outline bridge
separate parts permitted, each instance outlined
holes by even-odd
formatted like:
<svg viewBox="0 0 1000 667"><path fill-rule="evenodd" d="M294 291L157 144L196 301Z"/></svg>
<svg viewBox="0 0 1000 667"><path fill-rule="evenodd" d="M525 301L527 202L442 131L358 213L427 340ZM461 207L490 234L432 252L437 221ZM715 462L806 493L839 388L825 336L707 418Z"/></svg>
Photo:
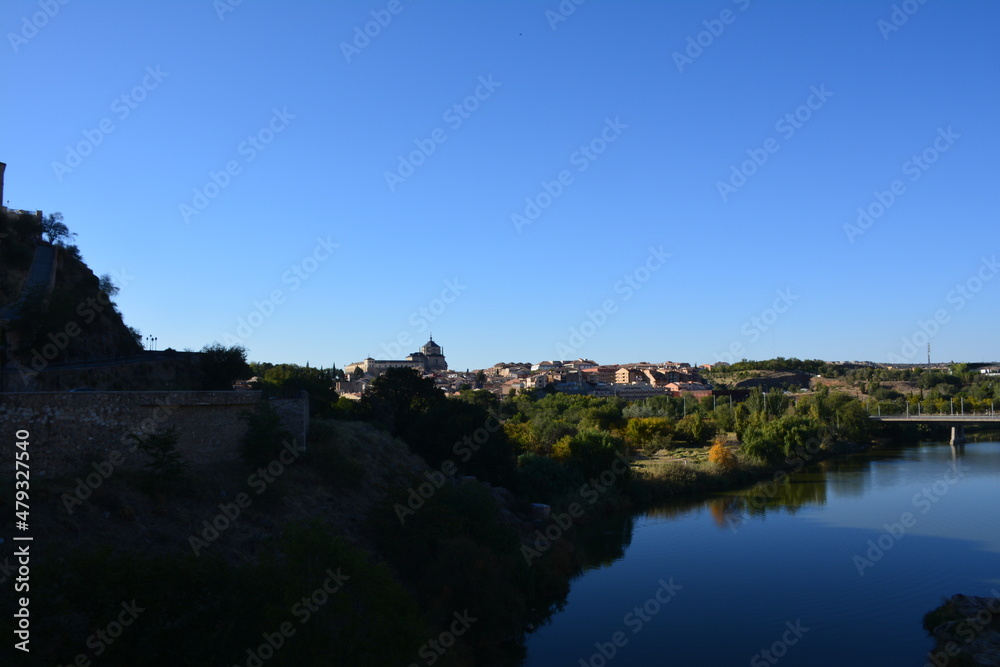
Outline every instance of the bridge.
<svg viewBox="0 0 1000 667"><path fill-rule="evenodd" d="M908 414L886 415L871 415L870 419L883 422L942 423L951 426L951 434L950 445L963 444L966 440L964 430L965 424L1000 424L1000 416L992 412L977 414L924 414L912 415Z"/></svg>

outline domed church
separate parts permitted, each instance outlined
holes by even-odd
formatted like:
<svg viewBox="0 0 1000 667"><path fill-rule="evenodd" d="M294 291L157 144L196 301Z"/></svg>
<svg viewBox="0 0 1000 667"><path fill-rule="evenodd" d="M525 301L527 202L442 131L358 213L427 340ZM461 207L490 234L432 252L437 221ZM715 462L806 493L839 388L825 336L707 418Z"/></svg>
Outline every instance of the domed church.
<svg viewBox="0 0 1000 667"><path fill-rule="evenodd" d="M408 361L419 362L423 364L425 372L430 373L442 371L446 371L448 367L445 358L442 347L435 343L431 334L429 341L425 345L421 347L419 352L412 353L407 358Z"/></svg>

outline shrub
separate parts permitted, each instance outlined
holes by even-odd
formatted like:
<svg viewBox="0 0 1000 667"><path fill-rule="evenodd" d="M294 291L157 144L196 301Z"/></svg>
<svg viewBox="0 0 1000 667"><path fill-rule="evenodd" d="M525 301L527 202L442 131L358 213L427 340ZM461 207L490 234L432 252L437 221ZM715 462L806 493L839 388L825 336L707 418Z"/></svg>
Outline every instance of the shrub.
<svg viewBox="0 0 1000 667"><path fill-rule="evenodd" d="M342 485L357 488L365 474L365 468L345 451L342 443L338 441L336 428L332 423L314 420L310 422L309 437L309 448L305 458L308 464L316 468L324 480L334 485Z"/></svg>
<svg viewBox="0 0 1000 667"><path fill-rule="evenodd" d="M245 461L252 466L258 466L265 465L277 457L285 441L292 441L292 435L282 426L280 418L275 410L267 404L262 404L256 412L245 411L242 416L247 423L247 431L242 440L242 456Z"/></svg>
<svg viewBox="0 0 1000 667"><path fill-rule="evenodd" d="M178 433L175 427L171 426L148 435L130 434L129 438L134 442L137 448L147 456L146 468L151 477L157 480L175 479L182 476L188 464L177 450Z"/></svg>
<svg viewBox="0 0 1000 667"><path fill-rule="evenodd" d="M641 449L642 453L647 456L653 456L662 449L669 449L673 448L674 444L672 436L668 435L657 435L642 444Z"/></svg>
<svg viewBox="0 0 1000 667"><path fill-rule="evenodd" d="M710 462L726 470L730 470L737 466L737 459L734 453L721 439L717 438L715 442L709 450L708 458Z"/></svg>

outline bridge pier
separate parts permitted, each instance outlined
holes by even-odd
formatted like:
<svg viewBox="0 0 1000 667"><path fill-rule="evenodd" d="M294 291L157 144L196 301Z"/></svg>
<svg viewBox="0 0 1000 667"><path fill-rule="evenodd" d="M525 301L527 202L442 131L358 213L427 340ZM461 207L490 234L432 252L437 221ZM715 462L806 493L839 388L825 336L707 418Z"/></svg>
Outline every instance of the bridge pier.
<svg viewBox="0 0 1000 667"><path fill-rule="evenodd" d="M952 446L964 444L966 443L966 438L964 432L964 425L953 425L951 428L951 436L950 443Z"/></svg>

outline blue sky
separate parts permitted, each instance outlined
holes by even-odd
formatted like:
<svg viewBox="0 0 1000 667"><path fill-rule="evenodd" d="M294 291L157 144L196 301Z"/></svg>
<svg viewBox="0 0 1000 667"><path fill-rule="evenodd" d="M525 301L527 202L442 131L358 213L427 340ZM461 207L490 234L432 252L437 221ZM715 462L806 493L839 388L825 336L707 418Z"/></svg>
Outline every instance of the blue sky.
<svg viewBox="0 0 1000 667"><path fill-rule="evenodd" d="M252 360L330 365L412 352L433 332L453 368L478 368L500 361L587 357L603 363L670 360L696 362L777 356L923 361L928 340L935 360L997 360L997 182L1000 6L989 2L596 2L223 2L17 2L2 4L0 159L8 164L4 197L12 207L62 212L90 267L117 276L125 320L166 347L199 349L212 341L244 344Z"/></svg>

